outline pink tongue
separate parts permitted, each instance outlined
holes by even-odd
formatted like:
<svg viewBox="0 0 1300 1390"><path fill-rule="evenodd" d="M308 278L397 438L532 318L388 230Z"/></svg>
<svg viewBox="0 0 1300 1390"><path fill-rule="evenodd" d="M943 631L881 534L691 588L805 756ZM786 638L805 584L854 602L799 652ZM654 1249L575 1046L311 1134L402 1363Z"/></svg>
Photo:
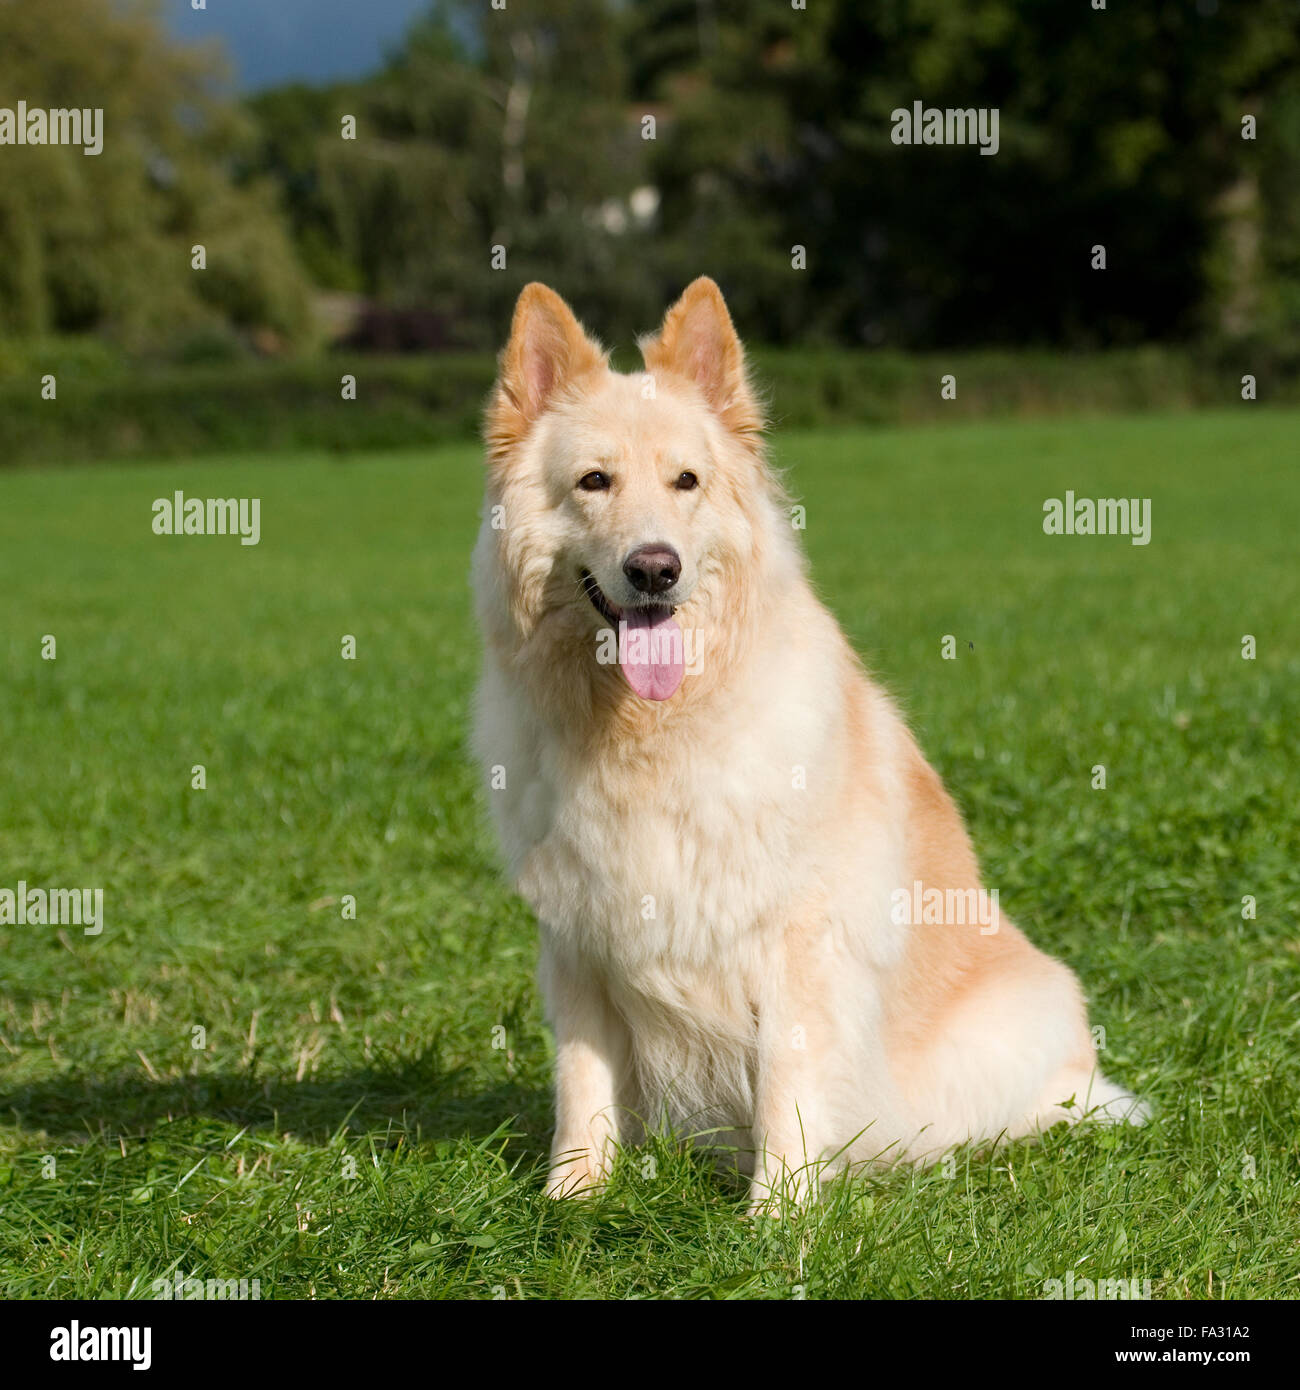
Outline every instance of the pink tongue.
<svg viewBox="0 0 1300 1390"><path fill-rule="evenodd" d="M619 662L626 679L636 694L645 699L660 701L670 698L680 686L685 672L682 634L677 622L672 616L661 613L653 614L633 610L619 625Z"/></svg>

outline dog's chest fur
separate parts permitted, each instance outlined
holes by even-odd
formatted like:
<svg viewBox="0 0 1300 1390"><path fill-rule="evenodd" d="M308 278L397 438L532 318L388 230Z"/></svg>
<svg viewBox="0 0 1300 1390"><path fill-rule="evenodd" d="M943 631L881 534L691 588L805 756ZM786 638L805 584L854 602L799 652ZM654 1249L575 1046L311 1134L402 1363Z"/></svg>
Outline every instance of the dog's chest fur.
<svg viewBox="0 0 1300 1390"><path fill-rule="evenodd" d="M517 817L505 808L527 845L519 864L518 886L545 925L610 972L632 980L647 969L716 970L719 960L753 948L752 936L787 903L802 868L798 849L807 805L791 788L800 775L792 759L756 759L747 743L754 730L722 737L707 748L690 739L667 742L638 764L577 759L552 749L547 766L536 767L537 784L523 789Z"/></svg>
<svg viewBox="0 0 1300 1390"><path fill-rule="evenodd" d="M489 660L479 694L476 744L483 763L507 768L506 786L490 793L490 802L516 887L536 912L546 944L575 960L622 1015L630 1033L642 1115L688 1127L749 1122L761 999L781 979L782 935L816 904L827 922L855 923L855 931L828 932L860 953L872 950L870 886L887 905L887 886L899 882L888 842L839 817L849 774L841 755L847 724L835 647L814 642L795 659L773 659L760 667L760 678L728 688L725 707L675 721L662 737L638 744L622 739L598 749L543 720L507 672ZM836 901L832 883L854 885L848 901ZM860 961L846 957L836 973L856 972Z"/></svg>
<svg viewBox="0 0 1300 1390"><path fill-rule="evenodd" d="M507 786L492 794L491 804L518 889L537 914L544 934L581 961L599 979L636 1039L636 1067L644 1105L668 1107L679 1122L747 1111L755 1034L755 982L765 976L773 939L815 873L810 826L816 804L802 785L821 776L827 730L811 717L795 682L767 688L763 701L741 702L726 723L686 724L641 752L599 756L542 728L505 679L488 674L481 692L478 745L508 768Z"/></svg>

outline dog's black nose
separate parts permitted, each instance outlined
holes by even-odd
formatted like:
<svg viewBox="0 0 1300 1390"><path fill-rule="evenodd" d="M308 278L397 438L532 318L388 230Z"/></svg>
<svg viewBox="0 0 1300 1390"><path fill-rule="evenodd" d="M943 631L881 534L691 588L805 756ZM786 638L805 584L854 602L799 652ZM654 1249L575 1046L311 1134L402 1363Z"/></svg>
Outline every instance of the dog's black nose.
<svg viewBox="0 0 1300 1390"><path fill-rule="evenodd" d="M681 561L676 551L670 545L643 545L630 553L623 565L623 571L634 588L643 593L660 594L671 588L678 580L681 570Z"/></svg>

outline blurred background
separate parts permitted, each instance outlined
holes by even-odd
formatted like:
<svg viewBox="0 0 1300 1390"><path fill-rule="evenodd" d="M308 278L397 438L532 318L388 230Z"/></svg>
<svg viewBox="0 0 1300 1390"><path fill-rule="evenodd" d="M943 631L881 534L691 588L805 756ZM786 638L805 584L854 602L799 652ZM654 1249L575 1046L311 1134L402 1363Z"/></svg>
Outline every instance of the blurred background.
<svg viewBox="0 0 1300 1390"><path fill-rule="evenodd" d="M298 444L364 448L471 434L517 291L532 278L552 283L627 366L633 342L693 276L719 280L764 376L779 380L777 417L791 424L888 421L938 414L938 374L964 372L957 414L1231 403L1250 371L1263 399L1295 398L1300 328L1300 12L1297 0L1157 0L1103 10L1052 0L811 0L806 9L770 0L460 0L215 0L0 2L0 106L104 108L104 153L52 147L0 147L0 405L6 462ZM892 144L890 112L919 100L932 107L998 107L1000 150ZM357 400L338 410L340 373L358 375ZM44 374L57 376L60 410L39 397Z"/></svg>

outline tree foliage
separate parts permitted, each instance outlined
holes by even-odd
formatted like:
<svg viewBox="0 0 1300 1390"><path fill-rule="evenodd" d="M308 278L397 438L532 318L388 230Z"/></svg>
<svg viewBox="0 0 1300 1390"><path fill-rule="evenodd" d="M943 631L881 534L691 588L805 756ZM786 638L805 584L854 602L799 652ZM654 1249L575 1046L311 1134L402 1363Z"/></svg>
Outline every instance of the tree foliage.
<svg viewBox="0 0 1300 1390"><path fill-rule="evenodd" d="M302 337L308 326L308 285L283 224L272 185L238 180L237 163L253 132L237 106L221 94L222 66L216 55L178 48L166 40L152 5L110 5L104 0L63 0L46 5L0 0L0 91L10 108L103 108L103 149L97 156L69 145L0 145L0 332L24 336L98 329L132 348L173 350L233 330L268 330L288 340ZM205 246L207 270L192 269L194 245Z"/></svg>
<svg viewBox="0 0 1300 1390"><path fill-rule="evenodd" d="M622 340L652 325L665 299L700 272L720 280L747 334L767 339L920 348L988 343L1104 346L1211 336L1300 337L1300 47L1295 0L1157 0L1093 9L1094 0L807 0L512 0L439 0L372 79L329 87L286 86L234 108L221 100L212 63L166 45L147 13L105 0L63 0L46 8L0 0L0 78L34 104L104 105L110 138L98 160L70 150L0 149L9 177L0 181L0 325L16 331L101 327L137 341L211 322L298 332L306 313L302 266L317 284L432 317L438 341L477 348L497 341L520 285L535 277L556 283L583 314ZM894 144L890 113L918 101L931 108L997 109L1001 147L991 158L968 146ZM189 270L188 245L209 245L209 272Z"/></svg>

